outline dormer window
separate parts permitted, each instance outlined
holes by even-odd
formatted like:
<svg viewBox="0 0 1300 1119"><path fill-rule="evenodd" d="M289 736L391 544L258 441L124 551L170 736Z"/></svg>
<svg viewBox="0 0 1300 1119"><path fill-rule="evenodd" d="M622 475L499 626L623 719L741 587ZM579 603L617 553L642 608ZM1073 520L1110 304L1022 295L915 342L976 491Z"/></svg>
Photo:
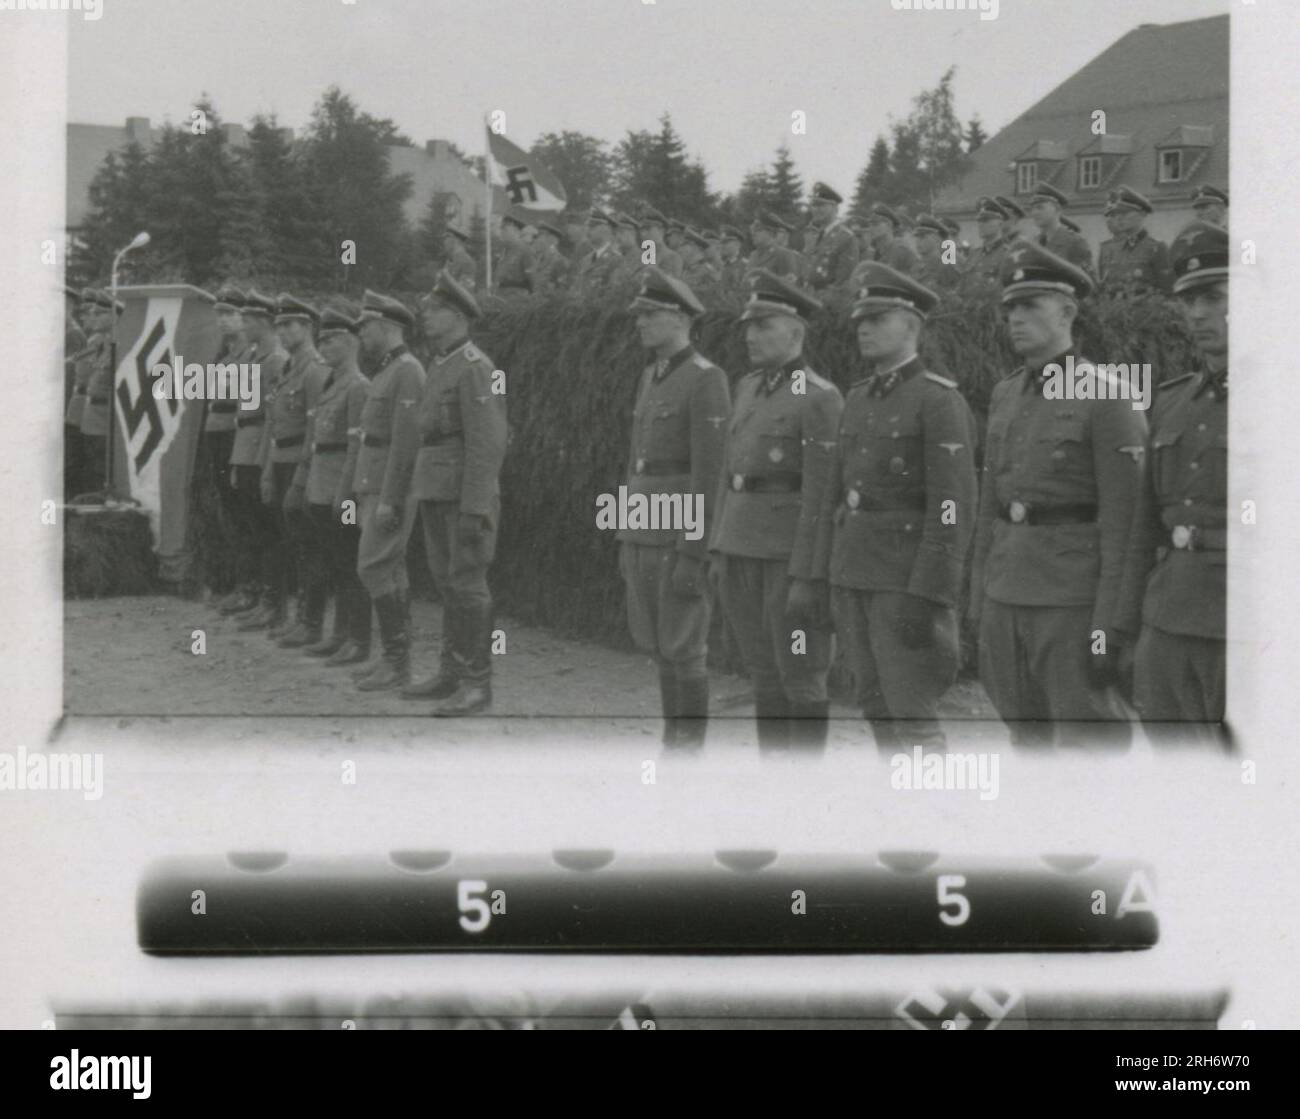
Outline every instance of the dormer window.
<svg viewBox="0 0 1300 1119"><path fill-rule="evenodd" d="M1096 189L1100 187L1102 180L1102 160L1100 155L1080 156L1079 163L1078 188L1080 191Z"/></svg>
<svg viewBox="0 0 1300 1119"><path fill-rule="evenodd" d="M1213 130L1210 126L1180 125L1156 143L1156 183L1161 184L1174 184L1188 181L1207 157L1213 143Z"/></svg>
<svg viewBox="0 0 1300 1119"><path fill-rule="evenodd" d="M1021 194L1030 194L1038 184L1038 166L1036 162L1022 162L1017 165L1017 182L1016 193Z"/></svg>
<svg viewBox="0 0 1300 1119"><path fill-rule="evenodd" d="M1184 153L1182 149L1164 149L1159 154L1159 167L1158 182L1163 183L1175 183L1181 181L1183 177L1184 161Z"/></svg>

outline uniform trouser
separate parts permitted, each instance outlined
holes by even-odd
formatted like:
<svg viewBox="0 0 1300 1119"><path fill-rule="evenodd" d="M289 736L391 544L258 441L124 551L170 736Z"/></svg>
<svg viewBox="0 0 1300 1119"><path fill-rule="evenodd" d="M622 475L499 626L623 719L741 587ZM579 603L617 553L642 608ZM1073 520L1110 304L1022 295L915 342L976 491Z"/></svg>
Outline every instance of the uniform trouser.
<svg viewBox="0 0 1300 1119"><path fill-rule="evenodd" d="M357 575L363 587L374 598L407 591L409 587L406 559L407 546L414 523L418 504L414 498L408 498L396 510L401 517L396 531L388 532L377 524L377 513L381 500L380 494L359 494L358 499L358 523L360 530L357 559Z"/></svg>
<svg viewBox="0 0 1300 1119"><path fill-rule="evenodd" d="M1114 690L1093 688L1089 676L1092 653L1092 609L1089 605L1056 607L1007 605L986 598L982 610L979 659L980 676L994 706L1010 730L1013 744L1029 746L1071 745L1128 748L1131 730Z"/></svg>
<svg viewBox="0 0 1300 1119"><path fill-rule="evenodd" d="M860 590L835 586L833 593L835 627L850 659L856 683L857 699L882 751L920 746L943 749L946 742L938 721L939 700L955 680L959 662L958 630L955 609L920 599L931 615L929 627L914 633L901 615L901 608L918 606L911 595L901 592Z"/></svg>
<svg viewBox="0 0 1300 1119"><path fill-rule="evenodd" d="M236 529L235 496L230 477L229 461L234 443L234 431L203 431L200 439L199 454L200 483L204 485L215 495L217 519L220 533L224 539L233 541Z"/></svg>
<svg viewBox="0 0 1300 1119"><path fill-rule="evenodd" d="M491 678L491 639L494 609L486 574L495 554L500 502L494 499L484 530L468 540L459 533L460 504L453 501L420 501L419 510L428 567L443 604L443 630L440 657L440 674L471 684L484 684Z"/></svg>
<svg viewBox="0 0 1300 1119"><path fill-rule="evenodd" d="M795 627L784 615L789 586L788 559L761 559L728 555L722 558L721 604L753 683L757 704L769 698L782 698L786 704L824 704L827 699L826 681L830 662L831 642L830 631L806 626Z"/></svg>
<svg viewBox="0 0 1300 1119"><path fill-rule="evenodd" d="M711 603L707 594L685 597L675 593L672 586L672 576L678 554L674 547L623 542L620 547L620 569L625 583L629 626L635 645L655 658L656 662L670 667L678 680L705 678Z"/></svg>
<svg viewBox="0 0 1300 1119"><path fill-rule="evenodd" d="M271 564L268 553L276 533L276 519L271 508L262 501L260 495L261 468L255 464L233 466L232 518L235 553L235 572L237 585L244 586L262 581L269 587Z"/></svg>
<svg viewBox="0 0 1300 1119"><path fill-rule="evenodd" d="M271 466L272 474L272 490L275 536L269 549L268 581L279 599L297 592L303 584L303 571L308 561L308 545L310 530L305 509L290 511L284 509L284 498L291 487L297 464L293 462L273 462Z"/></svg>
<svg viewBox="0 0 1300 1119"><path fill-rule="evenodd" d="M1222 742L1221 724L1225 714L1226 642L1222 639L1173 634L1149 625L1144 625L1135 651L1134 668L1134 704L1152 737L1173 742L1206 738ZM1165 724L1157 729L1150 724ZM1192 724L1180 727L1167 724Z"/></svg>

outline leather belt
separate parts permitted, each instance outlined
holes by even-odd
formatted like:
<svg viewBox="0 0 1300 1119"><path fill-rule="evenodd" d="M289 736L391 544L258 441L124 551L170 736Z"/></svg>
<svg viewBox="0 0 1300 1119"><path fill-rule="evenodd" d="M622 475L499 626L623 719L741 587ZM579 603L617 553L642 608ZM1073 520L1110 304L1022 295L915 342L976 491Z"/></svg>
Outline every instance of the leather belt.
<svg viewBox="0 0 1300 1119"><path fill-rule="evenodd" d="M348 444L346 441L340 442L335 441L333 442L316 442L312 444L312 453L322 453L345 452L348 448Z"/></svg>
<svg viewBox="0 0 1300 1119"><path fill-rule="evenodd" d="M236 412L239 404L235 401L216 401L211 403L210 408L210 413L215 414L227 414Z"/></svg>
<svg viewBox="0 0 1300 1119"><path fill-rule="evenodd" d="M362 445L366 447L377 448L385 448L389 446L391 441L388 439L366 433L362 433Z"/></svg>
<svg viewBox="0 0 1300 1119"><path fill-rule="evenodd" d="M463 433L457 432L455 433L443 433L439 434L427 433L422 436L422 446L429 447L441 445L449 443L463 441Z"/></svg>
<svg viewBox="0 0 1300 1119"><path fill-rule="evenodd" d="M802 487L802 474L787 473L757 476L734 474L730 480L730 489L735 492L776 493L798 493Z"/></svg>
<svg viewBox="0 0 1300 1119"><path fill-rule="evenodd" d="M689 461L683 460L652 460L638 459L634 467L634 473L638 475L655 476L683 475L691 473L691 465Z"/></svg>
<svg viewBox="0 0 1300 1119"><path fill-rule="evenodd" d="M1097 517L1097 507L1093 504L1070 504L1040 507L1033 506L1025 502L1013 501L999 510L999 516L1004 520L1014 524L1043 525L1058 525L1096 522Z"/></svg>
<svg viewBox="0 0 1300 1119"><path fill-rule="evenodd" d="M1227 529L1206 529L1199 526L1177 525L1170 531L1170 540L1175 549L1189 551L1225 551L1227 547Z"/></svg>
<svg viewBox="0 0 1300 1119"><path fill-rule="evenodd" d="M925 496L919 495L909 502L894 498L889 500L863 493L856 489L849 489L845 496L845 504L852 512L923 512L926 507Z"/></svg>
<svg viewBox="0 0 1300 1119"><path fill-rule="evenodd" d="M273 439L273 444L276 449L286 449L302 445L306 439L304 434Z"/></svg>
<svg viewBox="0 0 1300 1119"><path fill-rule="evenodd" d="M235 425L239 428L244 428L252 426L259 426L265 423L265 415L255 415L253 416L237 416Z"/></svg>

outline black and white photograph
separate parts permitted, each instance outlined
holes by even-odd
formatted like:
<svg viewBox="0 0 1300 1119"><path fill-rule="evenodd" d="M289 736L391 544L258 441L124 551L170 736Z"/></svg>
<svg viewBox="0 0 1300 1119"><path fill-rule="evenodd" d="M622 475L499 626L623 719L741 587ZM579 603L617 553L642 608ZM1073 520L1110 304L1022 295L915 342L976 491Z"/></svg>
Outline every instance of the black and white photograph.
<svg viewBox="0 0 1300 1119"><path fill-rule="evenodd" d="M1300 504L1290 486L1293 80L1293 11L1279 0L477 0L8 0L0 9L12 312L6 565L0 849L7 850L0 960L0 1026L14 1030L131 1031L134 1041L33 1055L21 1073L43 1096L82 1088L170 1099L191 1074L183 1040L124 1073L99 1052L142 1054L138 1030L797 1029L1242 1032L1157 1068L1126 1041L1052 1055L1084 1094L1250 1091L1258 1032L1291 1027L1295 752Z"/></svg>

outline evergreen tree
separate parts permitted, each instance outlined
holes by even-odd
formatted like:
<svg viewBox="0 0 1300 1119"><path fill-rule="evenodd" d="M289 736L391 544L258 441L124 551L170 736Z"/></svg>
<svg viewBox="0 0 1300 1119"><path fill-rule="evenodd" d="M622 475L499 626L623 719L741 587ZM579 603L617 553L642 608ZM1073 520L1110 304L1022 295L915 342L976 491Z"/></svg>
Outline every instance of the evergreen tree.
<svg viewBox="0 0 1300 1119"><path fill-rule="evenodd" d="M68 281L78 286L99 286L107 283L113 255L139 232L150 228L150 205L151 185L148 154L136 141L117 152L109 153L91 181L88 192L89 207L86 218L72 246ZM137 274L147 275L149 249L132 254L130 262Z"/></svg>
<svg viewBox="0 0 1300 1119"><path fill-rule="evenodd" d="M582 211L600 203L609 191L613 165L613 160L604 141L577 131L567 130L559 133L545 132L532 146L531 153L550 171L558 177L564 186L567 197L567 209Z"/></svg>
<svg viewBox="0 0 1300 1119"><path fill-rule="evenodd" d="M251 167L262 212L266 244L255 274L261 285L273 292L292 286L320 287L328 284L335 258L324 238L324 210L323 193L318 185L309 181L301 154L295 151L290 136L278 126L275 117L257 116L250 130L246 159Z"/></svg>
<svg viewBox="0 0 1300 1119"><path fill-rule="evenodd" d="M967 126L965 136L966 150L968 154L976 151L988 138L979 115L973 116Z"/></svg>
<svg viewBox="0 0 1300 1119"><path fill-rule="evenodd" d="M796 214L804 196L804 188L802 180L796 170L788 146L784 144L778 147L769 177L770 189L770 208L783 217L789 219Z"/></svg>
<svg viewBox="0 0 1300 1119"><path fill-rule="evenodd" d="M950 67L943 75L935 88L918 94L913 101L913 108L907 122L908 133L915 138L918 165L923 179L910 193L913 199L927 210L933 209L934 200L942 189L958 179L966 167L965 133L955 111L952 84L956 68Z"/></svg>
<svg viewBox="0 0 1300 1119"><path fill-rule="evenodd" d="M863 220L872 206L883 199L888 190L892 173L890 163L890 147L885 137L881 136L876 139L871 151L868 162L858 177L850 211L851 215Z"/></svg>
<svg viewBox="0 0 1300 1119"><path fill-rule="evenodd" d="M648 204L673 217L701 225L713 224L718 214L718 201L707 188L707 173L700 162L687 156L684 143L675 131L669 114L663 114L658 133L629 131L614 151L613 202L621 209L635 211Z"/></svg>

